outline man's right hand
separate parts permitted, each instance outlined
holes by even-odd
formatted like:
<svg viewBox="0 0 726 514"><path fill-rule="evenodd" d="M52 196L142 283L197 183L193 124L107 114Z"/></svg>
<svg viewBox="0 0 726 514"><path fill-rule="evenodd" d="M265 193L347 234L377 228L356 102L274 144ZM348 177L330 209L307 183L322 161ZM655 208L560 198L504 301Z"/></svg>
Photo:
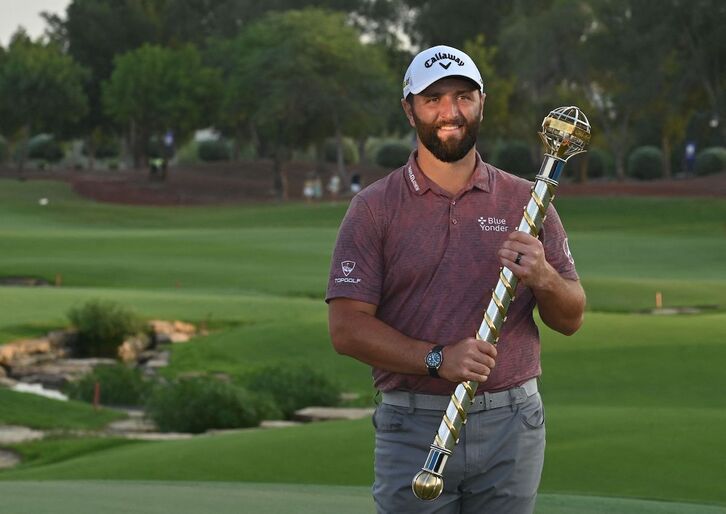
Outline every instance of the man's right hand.
<svg viewBox="0 0 726 514"><path fill-rule="evenodd" d="M497 353L495 346L488 342L479 340L473 337L468 337L452 345L445 346L443 350L443 361L441 367L438 371L441 377L452 382L458 383L466 381L474 381L481 383L486 381L495 365L495 360Z"/></svg>

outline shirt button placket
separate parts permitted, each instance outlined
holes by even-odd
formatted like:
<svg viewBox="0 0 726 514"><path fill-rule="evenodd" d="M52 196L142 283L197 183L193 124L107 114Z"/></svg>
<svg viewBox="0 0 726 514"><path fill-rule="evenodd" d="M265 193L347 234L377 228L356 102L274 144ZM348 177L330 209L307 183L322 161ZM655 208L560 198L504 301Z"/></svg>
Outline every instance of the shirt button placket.
<svg viewBox="0 0 726 514"><path fill-rule="evenodd" d="M454 207L456 205L456 201L455 200L451 200L450 205L450 217L452 224L457 225L458 221L455 216Z"/></svg>

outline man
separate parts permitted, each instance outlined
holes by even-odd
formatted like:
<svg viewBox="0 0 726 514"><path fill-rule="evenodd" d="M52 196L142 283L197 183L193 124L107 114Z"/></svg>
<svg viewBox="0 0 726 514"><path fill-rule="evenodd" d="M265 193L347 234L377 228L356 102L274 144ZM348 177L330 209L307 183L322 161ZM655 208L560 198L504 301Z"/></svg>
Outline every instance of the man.
<svg viewBox="0 0 726 514"><path fill-rule="evenodd" d="M532 184L483 162L474 148L485 100L481 75L469 55L451 47L439 46L422 51L413 59L405 75L402 105L411 126L416 129L418 147L405 165L355 196L341 225L333 256L327 295L331 338L335 350L373 366L374 384L383 394L373 419L376 430L374 497L379 513L532 513L542 468L545 440L544 413L536 382L540 372L540 343L532 312L535 304L544 323L569 336L582 324L585 299L567 244L566 235L554 208L550 206L540 239L516 231ZM447 463L444 493L434 502L421 502L412 494L411 481L423 464L456 384L471 380L478 382L477 400L469 415L458 446ZM497 279L500 265L510 268L520 281L497 347L474 339Z"/></svg>

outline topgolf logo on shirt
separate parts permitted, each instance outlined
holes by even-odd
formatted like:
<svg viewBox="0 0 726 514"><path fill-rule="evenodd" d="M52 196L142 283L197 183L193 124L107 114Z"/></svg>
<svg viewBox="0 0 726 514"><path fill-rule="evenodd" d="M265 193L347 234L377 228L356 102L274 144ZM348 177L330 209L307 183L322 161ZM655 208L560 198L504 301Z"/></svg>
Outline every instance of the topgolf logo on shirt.
<svg viewBox="0 0 726 514"><path fill-rule="evenodd" d="M345 276L347 277L354 269L356 265L357 264L353 261L342 261L341 264L342 270Z"/></svg>
<svg viewBox="0 0 726 514"><path fill-rule="evenodd" d="M349 283L356 284L362 281L360 278L349 278L349 275L352 273L356 266L356 264L354 261L346 260L341 262L341 268L346 278L336 278L334 283Z"/></svg>

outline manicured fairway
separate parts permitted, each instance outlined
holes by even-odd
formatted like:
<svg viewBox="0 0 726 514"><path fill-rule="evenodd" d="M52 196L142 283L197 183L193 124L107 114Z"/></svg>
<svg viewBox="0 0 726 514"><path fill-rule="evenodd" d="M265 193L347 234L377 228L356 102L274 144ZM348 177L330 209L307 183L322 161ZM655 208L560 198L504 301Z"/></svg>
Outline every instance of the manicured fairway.
<svg viewBox="0 0 726 514"><path fill-rule="evenodd" d="M713 199L560 198L556 199L589 298L585 324L571 339L542 328L543 392L547 413L548 444L539 514L662 513L725 513L726 397L722 383L726 349L726 201ZM3 181L0 190L0 274L62 278L62 287L0 287L0 344L19 337L31 337L66 324L67 309L91 298L114 299L146 316L205 322L213 331L189 344L174 346L168 376L189 372L224 372L234 379L267 364L312 365L337 381L345 391L360 394L359 405L371 405L373 393L368 367L332 352L328 337L324 294L330 252L345 204L177 208L141 208L98 204L78 198L60 183ZM16 513L155 512L373 512L368 488L372 479L372 426L366 419L273 430L255 430L174 442L132 443L111 439L64 437L15 446L26 460L17 469L0 472L0 510ZM55 404L52 409L0 390L0 422L46 427L91 428L103 423L82 406ZM661 293L666 307L699 307L698 315L651 316L656 291ZM39 206L39 197L48 197L49 205Z"/></svg>
<svg viewBox="0 0 726 514"><path fill-rule="evenodd" d="M28 482L0 482L0 497L8 511L14 514L95 514L102 512L145 514L198 514L204 512L219 514L341 514L373 514L375 510L368 487L307 486L248 483L142 482ZM724 514L726 509L714 506L611 498L542 494L538 500L536 514Z"/></svg>

